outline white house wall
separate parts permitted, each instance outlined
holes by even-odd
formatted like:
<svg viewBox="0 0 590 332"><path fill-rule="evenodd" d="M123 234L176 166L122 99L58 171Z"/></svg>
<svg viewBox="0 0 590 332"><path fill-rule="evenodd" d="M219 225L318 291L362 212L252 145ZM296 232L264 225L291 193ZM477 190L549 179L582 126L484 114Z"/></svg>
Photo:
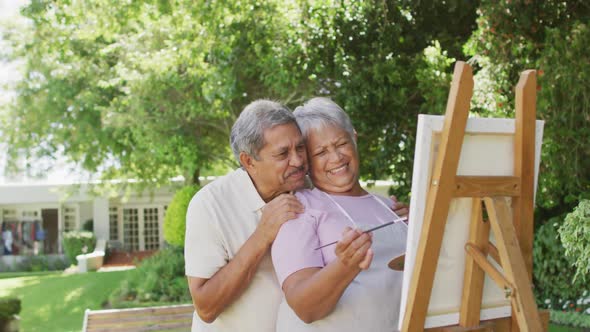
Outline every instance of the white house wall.
<svg viewBox="0 0 590 332"><path fill-rule="evenodd" d="M15 185L0 185L0 205L14 205L48 203L57 203L62 201L75 202L88 201L92 199L86 193L85 186L81 186L80 191L72 194L68 192L72 185L45 185L17 184Z"/></svg>
<svg viewBox="0 0 590 332"><path fill-rule="evenodd" d="M83 202L79 202L79 214L80 218L79 220L80 224L80 228L82 228L84 224L87 220L93 219L94 215L93 206L93 202L91 201L87 201Z"/></svg>
<svg viewBox="0 0 590 332"><path fill-rule="evenodd" d="M96 198L93 203L93 219L94 231L97 238L109 240L109 203L108 199L102 198Z"/></svg>

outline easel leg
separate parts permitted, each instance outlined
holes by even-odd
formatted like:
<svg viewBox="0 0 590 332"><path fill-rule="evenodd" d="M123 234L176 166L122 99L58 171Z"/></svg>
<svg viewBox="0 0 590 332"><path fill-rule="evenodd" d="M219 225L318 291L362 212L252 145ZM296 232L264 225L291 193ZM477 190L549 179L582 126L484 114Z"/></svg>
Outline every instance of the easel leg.
<svg viewBox="0 0 590 332"><path fill-rule="evenodd" d="M489 217L492 229L496 238L497 245L506 278L512 282L516 289L515 293L512 298L512 304L520 330L527 332L543 331L543 329L528 276L528 272L526 268L513 223L512 222L512 215L505 198L492 198L486 197L484 200Z"/></svg>
<svg viewBox="0 0 590 332"><path fill-rule="evenodd" d="M480 313L483 294L484 276L484 272L470 255L466 255L466 261L464 277L464 284L462 296L459 325L463 327L474 327L479 325L480 321ZM489 223L483 223L482 212L482 202L480 198L473 198L472 203L469 242L480 250L485 255L487 252L490 226L489 228Z"/></svg>

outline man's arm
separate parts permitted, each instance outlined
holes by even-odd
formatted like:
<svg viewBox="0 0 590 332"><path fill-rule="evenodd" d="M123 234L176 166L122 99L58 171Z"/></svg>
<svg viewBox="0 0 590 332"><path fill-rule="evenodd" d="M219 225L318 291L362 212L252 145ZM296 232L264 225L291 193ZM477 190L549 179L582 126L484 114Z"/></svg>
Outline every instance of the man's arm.
<svg viewBox="0 0 590 332"><path fill-rule="evenodd" d="M189 288L197 314L205 322L210 323L214 321L225 308L233 302L250 283L255 273L262 258L268 249L268 245L265 239L261 237L260 232L254 232L239 250L235 257L209 279L193 277L188 277Z"/></svg>
<svg viewBox="0 0 590 332"><path fill-rule="evenodd" d="M248 286L257 270L259 264L274 240L281 225L288 220L296 218L297 214L303 212L303 206L293 194L282 194L270 202L264 207L260 223L255 231L238 251L235 257L226 265L221 268L209 279L188 276L189 288L195 309L200 318L207 323L213 322L223 311L226 307L233 303Z"/></svg>
<svg viewBox="0 0 590 332"><path fill-rule="evenodd" d="M357 230L346 229L343 237L338 243L335 251L338 258L323 268L308 268L300 270L287 277L283 283L283 289L287 302L297 315L301 319L307 324L323 318L331 313L347 287L362 270L369 268L373 255L371 248L371 235Z"/></svg>

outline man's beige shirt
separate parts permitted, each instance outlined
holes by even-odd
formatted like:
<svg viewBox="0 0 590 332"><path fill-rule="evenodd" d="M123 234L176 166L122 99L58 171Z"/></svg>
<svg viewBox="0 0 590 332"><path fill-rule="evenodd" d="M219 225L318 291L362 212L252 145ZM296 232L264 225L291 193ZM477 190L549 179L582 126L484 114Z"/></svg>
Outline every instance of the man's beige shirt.
<svg viewBox="0 0 590 332"><path fill-rule="evenodd" d="M261 198L246 171L238 169L225 176L217 179L200 190L192 199L187 210L185 248L185 272L187 276L209 279L232 259L255 230L260 219L260 212L265 203ZM242 295L232 304L211 324L206 324L194 313L192 328L192 332L211 331L250 331L255 332L275 331L276 316L282 295L272 264L269 251L262 260L250 284Z"/></svg>

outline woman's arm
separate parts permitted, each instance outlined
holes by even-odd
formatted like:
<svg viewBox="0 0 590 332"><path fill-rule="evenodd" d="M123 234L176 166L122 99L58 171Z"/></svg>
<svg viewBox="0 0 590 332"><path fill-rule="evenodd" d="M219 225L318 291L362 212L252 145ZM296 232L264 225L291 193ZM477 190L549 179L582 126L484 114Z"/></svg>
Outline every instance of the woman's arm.
<svg viewBox="0 0 590 332"><path fill-rule="evenodd" d="M298 271L287 277L283 283L283 290L289 306L294 310L298 317L306 323L310 323L323 318L330 314L348 286L361 271L369 267L374 253L370 248L372 242L370 234L348 228L344 232L343 237L336 246L335 252L338 258L323 268L306 268Z"/></svg>

